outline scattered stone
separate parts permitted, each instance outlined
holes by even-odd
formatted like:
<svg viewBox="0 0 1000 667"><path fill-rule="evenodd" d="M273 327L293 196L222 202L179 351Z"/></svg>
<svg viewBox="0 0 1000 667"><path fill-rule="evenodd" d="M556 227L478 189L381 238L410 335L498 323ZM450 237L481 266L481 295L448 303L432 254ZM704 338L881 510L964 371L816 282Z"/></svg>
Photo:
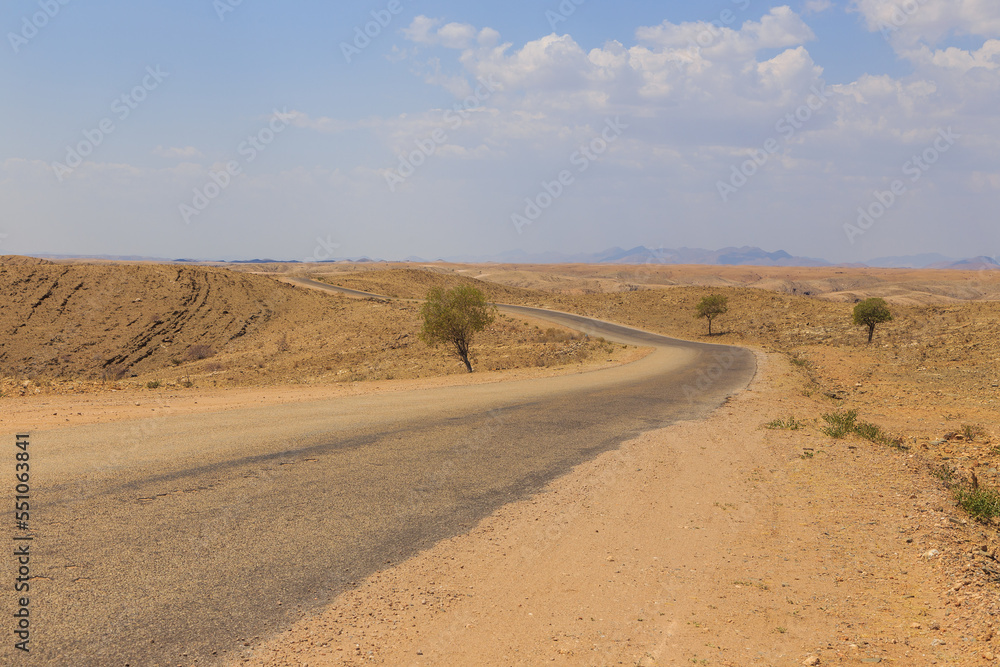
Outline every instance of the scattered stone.
<svg viewBox="0 0 1000 667"><path fill-rule="evenodd" d="M813 667L821 664L821 661L819 657L815 655L809 655L803 660L802 665L809 667Z"/></svg>

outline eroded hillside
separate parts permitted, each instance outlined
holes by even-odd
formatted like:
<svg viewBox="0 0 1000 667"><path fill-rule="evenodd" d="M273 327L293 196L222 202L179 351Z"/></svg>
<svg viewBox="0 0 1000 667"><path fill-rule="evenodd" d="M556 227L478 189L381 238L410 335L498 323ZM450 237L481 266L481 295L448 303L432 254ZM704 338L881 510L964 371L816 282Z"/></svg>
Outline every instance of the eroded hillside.
<svg viewBox="0 0 1000 667"><path fill-rule="evenodd" d="M40 376L120 377L206 356L221 350L242 337L256 333L274 317L275 313L309 298L279 283L217 269L138 265L7 265L0 266L0 288L5 296L0 316L0 370L4 375L28 378Z"/></svg>

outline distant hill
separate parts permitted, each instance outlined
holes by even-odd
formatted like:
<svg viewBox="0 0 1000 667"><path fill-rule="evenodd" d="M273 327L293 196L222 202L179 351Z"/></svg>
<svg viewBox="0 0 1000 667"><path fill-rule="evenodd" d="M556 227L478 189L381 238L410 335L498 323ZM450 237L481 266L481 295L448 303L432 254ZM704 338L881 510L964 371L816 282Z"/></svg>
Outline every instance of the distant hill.
<svg viewBox="0 0 1000 667"><path fill-rule="evenodd" d="M863 263L867 266L881 268L927 268L934 264L949 263L957 260L938 253L925 253L916 255L881 257L872 259Z"/></svg>
<svg viewBox="0 0 1000 667"><path fill-rule="evenodd" d="M731 266L816 267L835 266L823 259L792 255L784 250L769 252L753 246L728 247L717 250L684 247L672 249L638 246L628 249L613 247L596 253L571 253L549 252L531 253L516 249L489 255L459 255L429 260L412 255L401 261L415 263L442 262L482 264L486 263L513 264L605 264L640 265L645 264ZM915 255L879 257L860 263L838 263L837 266L864 268L897 268L971 270L1000 270L1000 264L996 259L986 256L963 259L951 258L939 253L925 253ZM174 260L140 256L88 255L58 255L42 254L35 257L54 259L88 259L135 262L194 264L203 263L268 264L277 263L305 263L297 259L202 260L186 258ZM366 256L329 258L316 263L374 263L398 261ZM11 264L15 260L8 256L6 262ZM25 262L25 257L16 261Z"/></svg>
<svg viewBox="0 0 1000 667"><path fill-rule="evenodd" d="M991 257L982 256L956 261L935 263L926 268L939 269L976 271L985 270L1000 270L1000 264Z"/></svg>
<svg viewBox="0 0 1000 667"><path fill-rule="evenodd" d="M446 258L453 262L483 263L488 262L522 264L582 263L587 264L675 264L787 266L830 266L830 262L820 259L793 256L782 250L768 252L756 247L729 247L714 251L700 248L652 249L643 246L639 246L629 249L616 247L597 253L565 254L552 252L533 254L517 250L501 253L496 255L475 257L461 256Z"/></svg>

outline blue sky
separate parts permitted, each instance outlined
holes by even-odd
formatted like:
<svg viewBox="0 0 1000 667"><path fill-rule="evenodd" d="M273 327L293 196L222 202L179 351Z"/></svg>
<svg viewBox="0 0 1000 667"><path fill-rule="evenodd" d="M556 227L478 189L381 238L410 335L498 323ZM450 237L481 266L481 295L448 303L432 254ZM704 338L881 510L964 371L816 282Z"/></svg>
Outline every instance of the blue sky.
<svg viewBox="0 0 1000 667"><path fill-rule="evenodd" d="M138 254L158 257L324 259L327 255L431 258L509 250L583 252L643 244L654 247L753 245L839 261L935 251L955 256L998 255L1000 51L1000 4L978 0L803 0L789 4L742 0L610 3L597 0L474 3L397 1L352 3L209 0L146 1L14 0L0 8L0 120L0 253ZM376 35L354 44L357 28Z"/></svg>

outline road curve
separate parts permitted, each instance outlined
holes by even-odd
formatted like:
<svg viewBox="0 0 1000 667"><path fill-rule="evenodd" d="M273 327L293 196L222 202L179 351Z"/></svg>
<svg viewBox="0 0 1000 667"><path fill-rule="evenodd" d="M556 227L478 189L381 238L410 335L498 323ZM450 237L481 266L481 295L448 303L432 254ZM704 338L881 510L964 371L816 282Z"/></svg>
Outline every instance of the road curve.
<svg viewBox="0 0 1000 667"><path fill-rule="evenodd" d="M553 378L353 396L314 402L44 431L32 433L32 479L35 484L32 601L35 644L29 658L14 653L9 640L0 649L3 665L219 665L287 626L377 570L467 529L501 505L535 492L554 477L640 433L682 419L701 418L750 382L755 370L754 355L742 349L682 341L574 315L506 305L504 311L547 320L617 341L656 348L646 359L622 367ZM4 576L13 581L11 559L4 559Z"/></svg>

